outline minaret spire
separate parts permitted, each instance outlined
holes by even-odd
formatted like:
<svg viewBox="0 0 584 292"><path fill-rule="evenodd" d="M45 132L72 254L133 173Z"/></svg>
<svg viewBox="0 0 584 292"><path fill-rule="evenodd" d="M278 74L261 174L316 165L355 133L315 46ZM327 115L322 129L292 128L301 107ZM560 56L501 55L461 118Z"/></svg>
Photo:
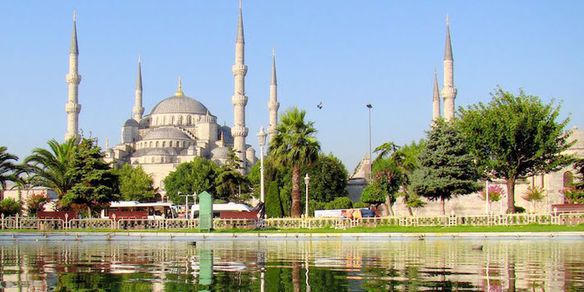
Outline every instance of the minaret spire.
<svg viewBox="0 0 584 292"><path fill-rule="evenodd" d="M232 103L234 107L234 124L231 130L234 141L234 145L233 147L238 157L242 161L241 172L245 173L247 164L246 155L246 144L245 140L248 134L248 128L246 128L245 117L245 107L247 104L248 98L245 94L245 76L247 72L247 67L244 61L244 47L245 43L244 38L243 19L242 4L240 0L238 24L237 25L237 32L235 48L235 63L232 67L232 72L234 76L234 93L232 97Z"/></svg>
<svg viewBox="0 0 584 292"><path fill-rule="evenodd" d="M81 106L78 102L78 86L81 80L81 77L78 73L78 58L79 52L78 47L76 23L76 13L74 10L73 19L73 26L70 50L69 55L69 70L66 76L66 81L68 85L68 100L65 107L67 115L67 130L65 136L65 140L72 138L79 139L79 131L78 122L79 114L81 110Z"/></svg>
<svg viewBox="0 0 584 292"><path fill-rule="evenodd" d="M278 111L280 104L277 98L277 83L276 68L276 64L275 49L272 52L272 71L270 89L270 94L268 103L269 115L269 123L268 134L270 135L270 139L275 135L277 131L276 129L278 121Z"/></svg>
<svg viewBox="0 0 584 292"><path fill-rule="evenodd" d="M141 61L141 57L138 57L138 63L137 76L135 94L135 101L133 109L133 119L139 122L142 118L144 111L144 109L142 99L142 93L143 89L142 84Z"/></svg>
<svg viewBox="0 0 584 292"><path fill-rule="evenodd" d="M451 40L450 29L450 25L448 15L446 21L446 37L444 59L444 77L443 84L442 95L444 99L444 117L446 121L450 121L454 119L455 107L455 99L457 94L457 90L454 84L454 78L453 57Z"/></svg>
<svg viewBox="0 0 584 292"><path fill-rule="evenodd" d="M435 70L434 72L434 76L433 95L433 114L432 118L433 122L437 121L440 117L440 97L438 81L437 74Z"/></svg>

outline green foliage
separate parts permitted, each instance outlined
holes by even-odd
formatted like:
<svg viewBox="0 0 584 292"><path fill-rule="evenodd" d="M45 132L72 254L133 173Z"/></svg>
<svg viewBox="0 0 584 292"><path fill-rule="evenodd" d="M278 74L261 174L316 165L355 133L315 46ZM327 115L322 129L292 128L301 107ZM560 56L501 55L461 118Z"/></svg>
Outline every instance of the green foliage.
<svg viewBox="0 0 584 292"><path fill-rule="evenodd" d="M353 204L351 200L347 197L339 197L325 204L324 209L330 210L339 209L348 209L353 208Z"/></svg>
<svg viewBox="0 0 584 292"><path fill-rule="evenodd" d="M60 203L64 207L71 207L72 204L90 209L97 207L101 207L111 202L120 200L119 189L119 182L118 177L110 167L103 159L103 155L101 150L94 139L83 138L77 147L77 151L73 154L70 167L65 175L70 177L75 184L71 188L63 197Z"/></svg>
<svg viewBox="0 0 584 292"><path fill-rule="evenodd" d="M15 200L11 198L6 198L0 201L0 214L4 214L6 216L13 216L20 213L21 211L21 204Z"/></svg>
<svg viewBox="0 0 584 292"><path fill-rule="evenodd" d="M415 180L413 187L416 193L431 200L441 200L444 214L444 200L449 200L452 196L463 195L471 193L480 190L481 186L477 182L479 176L473 158L470 154L468 148L459 131L450 123L439 120L433 125L431 130L428 134L426 146L420 154L419 158L420 168L414 172Z"/></svg>
<svg viewBox="0 0 584 292"><path fill-rule="evenodd" d="M240 171L241 161L237 156L235 150L230 149L228 153L228 158L225 164L220 169L215 180L216 192L216 198L228 201L241 201L242 199L240 195L242 193L247 193L250 188L250 183L247 177L243 176Z"/></svg>
<svg viewBox="0 0 584 292"><path fill-rule="evenodd" d="M371 183L364 188L361 198L361 200L363 203L375 205L383 204L384 203L386 199L380 184L376 181L372 181Z"/></svg>
<svg viewBox="0 0 584 292"><path fill-rule="evenodd" d="M25 203L28 215L31 216L35 216L38 212L43 210L43 208L44 204L48 202L49 200L45 192L37 194L33 194L26 199Z"/></svg>
<svg viewBox="0 0 584 292"><path fill-rule="evenodd" d="M61 144L54 139L47 142L50 149L35 148L30 156L23 160L30 175L30 183L35 186L41 186L49 188L55 191L60 199L72 188L75 183L70 172L73 156L77 148L77 141L74 139L70 139Z"/></svg>
<svg viewBox="0 0 584 292"><path fill-rule="evenodd" d="M568 189L563 191L566 203L573 204L584 204L584 191L575 189Z"/></svg>
<svg viewBox="0 0 584 292"><path fill-rule="evenodd" d="M215 181L220 170L218 166L213 162L201 157L196 157L192 161L179 164L177 168L164 179L164 183L165 189L171 201L178 203L185 201L184 194L188 194L191 195L195 193L199 194L205 191L209 192L211 194L216 194ZM179 196L180 192L183 196Z"/></svg>
<svg viewBox="0 0 584 292"><path fill-rule="evenodd" d="M468 145L480 168L480 173L489 174L497 178L507 179L508 212L514 212L515 181L519 178L546 173L560 168L570 163L572 159L562 153L571 146L567 139L569 135L565 130L569 120L557 121L561 110L554 103L544 104L539 97L530 95L520 90L518 97L500 88L493 95L491 101L487 104L479 103L460 110L461 119L459 125Z"/></svg>
<svg viewBox="0 0 584 292"><path fill-rule="evenodd" d="M297 108L292 108L283 114L277 128L277 132L272 138L270 142L270 151L275 163L280 166L292 169L292 186L291 197L292 201L291 212L292 217L299 217L302 213L301 209L300 186L300 168L311 165L318 157L318 153L320 149L320 145L315 137L316 131L314 127L314 122L309 121L305 121L306 112Z"/></svg>
<svg viewBox="0 0 584 292"><path fill-rule="evenodd" d="M115 171L119 178L120 193L123 200L128 201L132 201L147 202L154 201L156 193L153 187L153 181L150 175L145 172L141 166L134 168L130 164L125 164L120 168Z"/></svg>
<svg viewBox="0 0 584 292"><path fill-rule="evenodd" d="M7 152L7 148L4 146L0 146L0 199L3 198L3 191L6 190L7 182L11 181L15 181L17 178L17 174L19 167L15 163L18 159L18 157L14 155Z"/></svg>
<svg viewBox="0 0 584 292"><path fill-rule="evenodd" d="M267 188L265 200L266 200L265 204L266 216L269 218L279 218L284 216L283 207L280 198L278 183L275 181L271 181Z"/></svg>
<svg viewBox="0 0 584 292"><path fill-rule="evenodd" d="M329 202L337 198L346 195L346 189L348 174L343 162L332 154L326 155L321 154L311 167L307 169L310 177L310 199L322 202Z"/></svg>
<svg viewBox="0 0 584 292"><path fill-rule="evenodd" d="M359 201L354 203L353 204L353 208L369 208L369 204L365 203L361 201Z"/></svg>
<svg viewBox="0 0 584 292"><path fill-rule="evenodd" d="M535 186L528 186L527 190L526 191L522 197L525 200L529 202L539 202L541 201L545 198L546 194L545 190L541 187Z"/></svg>

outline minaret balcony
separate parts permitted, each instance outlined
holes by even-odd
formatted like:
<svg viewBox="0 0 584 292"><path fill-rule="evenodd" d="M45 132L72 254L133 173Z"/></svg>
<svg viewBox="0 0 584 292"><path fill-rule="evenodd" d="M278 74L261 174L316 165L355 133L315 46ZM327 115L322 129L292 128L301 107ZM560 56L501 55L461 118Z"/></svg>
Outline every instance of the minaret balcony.
<svg viewBox="0 0 584 292"><path fill-rule="evenodd" d="M72 74L70 73L66 75L66 79L67 83L70 83L79 84L82 78L81 75L77 74Z"/></svg>
<svg viewBox="0 0 584 292"><path fill-rule="evenodd" d="M247 127L239 126L233 126L231 129L231 133L233 137L246 137L248 134L248 129Z"/></svg>
<svg viewBox="0 0 584 292"><path fill-rule="evenodd" d="M232 66L232 71L234 76L242 75L245 76L247 72L248 68L247 65L241 64L236 64Z"/></svg>
<svg viewBox="0 0 584 292"><path fill-rule="evenodd" d="M68 113L80 113L81 109L81 104L71 103L73 102L68 102L65 106L65 111Z"/></svg>
<svg viewBox="0 0 584 292"><path fill-rule="evenodd" d="M235 106L246 106L248 101L248 97L244 95L237 94L232 96L232 104Z"/></svg>

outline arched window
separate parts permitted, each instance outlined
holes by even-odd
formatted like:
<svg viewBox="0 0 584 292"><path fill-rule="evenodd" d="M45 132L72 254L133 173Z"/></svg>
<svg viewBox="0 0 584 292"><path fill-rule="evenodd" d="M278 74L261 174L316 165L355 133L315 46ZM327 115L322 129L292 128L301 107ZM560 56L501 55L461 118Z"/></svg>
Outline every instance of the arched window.
<svg viewBox="0 0 584 292"><path fill-rule="evenodd" d="M180 116L178 118L178 125L182 125L183 118L184 117Z"/></svg>
<svg viewBox="0 0 584 292"><path fill-rule="evenodd" d="M159 141L156 141L155 143L155 147L158 148L159 146Z"/></svg>
<svg viewBox="0 0 584 292"><path fill-rule="evenodd" d="M563 187L565 188L569 188L573 187L574 177L573 178L573 173L569 171L566 171L563 175Z"/></svg>
<svg viewBox="0 0 584 292"><path fill-rule="evenodd" d="M162 146L163 148L167 146L166 145L165 141L162 141Z"/></svg>
<svg viewBox="0 0 584 292"><path fill-rule="evenodd" d="M171 116L171 124L174 124L175 122L175 116Z"/></svg>

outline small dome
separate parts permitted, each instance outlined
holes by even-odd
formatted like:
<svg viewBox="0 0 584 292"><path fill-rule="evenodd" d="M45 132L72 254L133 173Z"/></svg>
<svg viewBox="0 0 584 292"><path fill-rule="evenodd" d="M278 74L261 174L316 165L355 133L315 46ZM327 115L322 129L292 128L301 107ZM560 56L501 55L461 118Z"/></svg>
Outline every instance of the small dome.
<svg viewBox="0 0 584 292"><path fill-rule="evenodd" d="M156 128L150 131L145 135L143 140L158 140L162 139L185 140L191 140L186 134L179 130L175 128L166 127L164 128Z"/></svg>
<svg viewBox="0 0 584 292"><path fill-rule="evenodd" d="M129 119L124 123L124 127L139 127L139 123L135 120L133 119Z"/></svg>
<svg viewBox="0 0 584 292"><path fill-rule="evenodd" d="M207 114L208 110L203 104L196 100L192 98L182 95L175 95L167 98L163 100L156 105L151 112L151 115L156 114L168 114L179 113L196 114L203 115Z"/></svg>
<svg viewBox="0 0 584 292"><path fill-rule="evenodd" d="M211 152L212 159L216 160L221 159L227 159L228 157L229 152L229 148L225 147L218 147L214 149Z"/></svg>

